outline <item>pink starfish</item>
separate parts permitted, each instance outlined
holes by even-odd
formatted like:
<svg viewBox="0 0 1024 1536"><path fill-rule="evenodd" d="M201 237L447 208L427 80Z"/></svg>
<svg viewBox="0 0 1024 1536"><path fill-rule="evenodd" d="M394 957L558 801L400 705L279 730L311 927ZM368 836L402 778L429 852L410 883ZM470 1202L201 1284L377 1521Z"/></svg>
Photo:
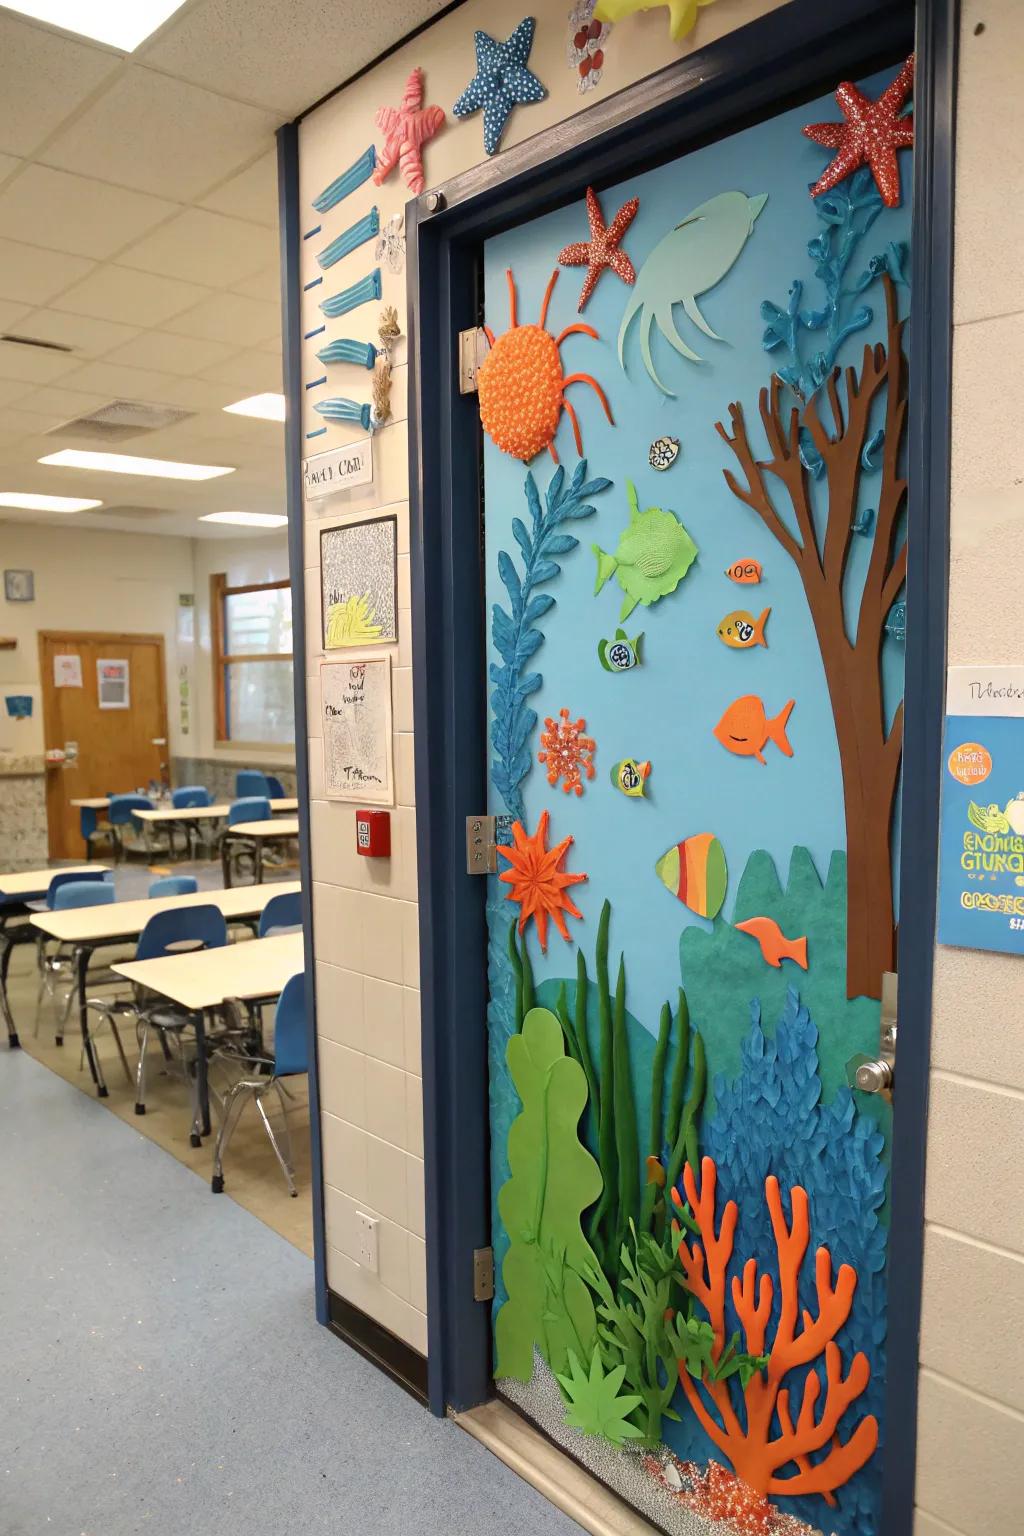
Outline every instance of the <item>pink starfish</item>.
<svg viewBox="0 0 1024 1536"><path fill-rule="evenodd" d="M445 112L438 106L423 107L423 70L417 66L408 75L400 107L381 107L376 114L376 123L385 135L385 143L378 155L373 181L378 186L384 182L397 162L411 192L416 196L423 191L425 184L421 151L422 146L435 135L445 120Z"/></svg>
<svg viewBox="0 0 1024 1536"><path fill-rule="evenodd" d="M578 312L582 312L605 268L611 268L625 284L635 284L636 276L632 263L620 246L621 240L639 209L639 197L631 198L621 207L610 225L606 227L598 198L593 189L588 187L586 193L586 202L591 238L589 242L576 242L563 248L558 258L562 266L584 265L588 267L578 305Z"/></svg>
<svg viewBox="0 0 1024 1536"><path fill-rule="evenodd" d="M913 86L915 59L911 54L880 97L874 101L866 97L852 82L843 81L834 94L846 121L809 124L801 130L807 136L837 153L810 191L813 198L829 190L864 163L869 166L884 203L890 207L898 206L900 199L900 178L896 150L913 145L913 115L900 115Z"/></svg>

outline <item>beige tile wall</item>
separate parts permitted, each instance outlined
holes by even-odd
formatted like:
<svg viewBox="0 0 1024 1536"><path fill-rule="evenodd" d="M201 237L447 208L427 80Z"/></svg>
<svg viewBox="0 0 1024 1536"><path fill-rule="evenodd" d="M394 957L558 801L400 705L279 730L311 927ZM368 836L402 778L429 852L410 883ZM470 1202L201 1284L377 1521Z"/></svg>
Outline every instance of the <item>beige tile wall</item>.
<svg viewBox="0 0 1024 1536"><path fill-rule="evenodd" d="M422 1097L419 1029L419 967L413 759L413 697L409 639L407 371L403 340L396 350L393 399L395 418L375 439L375 482L369 493L349 493L314 505L305 525L311 819L329 1285L420 1350L426 1350ZM397 805L392 818L393 856L385 868L354 855L354 807L324 801L319 716L319 527L385 508L398 513L400 533L400 643L392 648ZM426 72L426 101L443 105L450 118L424 152L428 187L461 173L483 158L481 117L458 122L449 107L474 73L473 28L506 38L525 13L520 0L470 0L306 118L300 128L300 192L302 229L323 228L301 247L302 284L320 275L315 253L376 205L383 223L404 207L408 194L396 170L380 189L369 181L322 217L310 202L375 140L374 114L380 105L398 103L408 72L419 64ZM662 7L618 25L607 50L605 78L595 92L581 96L566 61L568 0L535 8L539 23L530 63L550 91L546 102L515 111L503 142L512 146L663 66L668 58L694 50L775 8L782 0L723 0L701 13L696 30L677 50L668 40L668 12ZM327 324L326 332L304 344L304 383L329 373L328 385L304 393L304 433L323 424L312 408L316 399L337 394L368 401L371 375L356 366L318 365L314 354L327 340L342 336L375 341L381 305L369 304ZM327 270L323 283L304 294L302 334L324 322L317 303L373 270L372 241ZM356 1263L355 1209L376 1213L381 1221L380 1275L370 1275ZM395 275L383 264L383 304L395 304L404 329L407 322L405 274ZM307 445L312 454L362 436L360 428L334 424Z"/></svg>
<svg viewBox="0 0 1024 1536"><path fill-rule="evenodd" d="M993 1536L1022 1528L1020 1469L1024 1456L1024 1191L1020 1149L1024 1141L1024 974L1015 958L939 947L936 954L932 1075L929 1126L917 1485L918 1515L914 1536ZM964 0L957 112L951 569L949 604L949 661L1020 664L1024 626L1024 464L1020 427L1024 398L1024 168L1020 154L998 155L996 145L1019 145L1024 134L1019 78L1024 61L1024 7L1016 0Z"/></svg>

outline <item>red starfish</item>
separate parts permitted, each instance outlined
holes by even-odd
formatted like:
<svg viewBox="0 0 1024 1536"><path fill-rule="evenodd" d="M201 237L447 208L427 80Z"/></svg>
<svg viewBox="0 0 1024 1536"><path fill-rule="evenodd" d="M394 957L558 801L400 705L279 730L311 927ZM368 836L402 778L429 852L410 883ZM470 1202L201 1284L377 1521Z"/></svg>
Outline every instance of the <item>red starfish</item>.
<svg viewBox="0 0 1024 1536"><path fill-rule="evenodd" d="M582 312L605 268L610 268L627 284L635 284L636 274L631 260L618 246L639 209L639 197L633 197L622 206L610 225L606 227L598 199L593 189L587 187L586 200L591 237L590 242L579 242L568 245L559 253L558 262L565 266L588 266L588 271L578 303L578 312Z"/></svg>
<svg viewBox="0 0 1024 1536"><path fill-rule="evenodd" d="M445 112L438 106L423 107L423 70L417 67L409 74L399 108L381 107L376 114L376 123L385 135L385 143L378 155L373 180L376 185L381 185L398 162L409 189L415 196L423 191L425 183L421 152L421 146L434 136L445 120Z"/></svg>
<svg viewBox="0 0 1024 1536"><path fill-rule="evenodd" d="M900 180L896 149L913 144L913 114L899 116L913 86L915 58L911 55L877 101L871 101L851 82L843 81L834 94L846 121L817 123L805 126L802 131L807 137L838 152L811 190L812 198L830 189L864 163L869 165L884 203L891 208L900 203Z"/></svg>

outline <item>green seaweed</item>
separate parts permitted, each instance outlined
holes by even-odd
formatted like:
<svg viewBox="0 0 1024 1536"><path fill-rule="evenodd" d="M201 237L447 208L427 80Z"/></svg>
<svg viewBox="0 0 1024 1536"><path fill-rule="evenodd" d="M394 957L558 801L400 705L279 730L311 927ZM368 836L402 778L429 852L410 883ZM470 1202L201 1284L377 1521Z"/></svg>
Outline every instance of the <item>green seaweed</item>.
<svg viewBox="0 0 1024 1536"><path fill-rule="evenodd" d="M498 1208L510 1241L502 1272L508 1298L495 1317L496 1375L527 1381L532 1377L535 1344L555 1374L566 1369L570 1348L582 1359L590 1359L596 1342L596 1319L591 1294L582 1277L597 1261L581 1229L580 1216L601 1194L601 1175L597 1164L579 1140L577 1128L587 1100L586 1077L580 1064L565 1053L562 1028L556 1015L543 1007L527 1012L520 1033L508 1040L507 1061L522 1107L508 1134L509 1177L499 1193Z"/></svg>

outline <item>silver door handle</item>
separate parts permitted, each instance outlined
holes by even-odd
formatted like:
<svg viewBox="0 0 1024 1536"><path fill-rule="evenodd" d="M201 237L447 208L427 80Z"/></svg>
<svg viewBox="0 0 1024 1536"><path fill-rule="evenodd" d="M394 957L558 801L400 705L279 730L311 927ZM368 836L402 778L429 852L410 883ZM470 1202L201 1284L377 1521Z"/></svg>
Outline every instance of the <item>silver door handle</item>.
<svg viewBox="0 0 1024 1536"><path fill-rule="evenodd" d="M854 1076L855 1086L863 1092L877 1094L891 1091L893 1083L893 1070L891 1064L883 1060L869 1060L858 1063Z"/></svg>

